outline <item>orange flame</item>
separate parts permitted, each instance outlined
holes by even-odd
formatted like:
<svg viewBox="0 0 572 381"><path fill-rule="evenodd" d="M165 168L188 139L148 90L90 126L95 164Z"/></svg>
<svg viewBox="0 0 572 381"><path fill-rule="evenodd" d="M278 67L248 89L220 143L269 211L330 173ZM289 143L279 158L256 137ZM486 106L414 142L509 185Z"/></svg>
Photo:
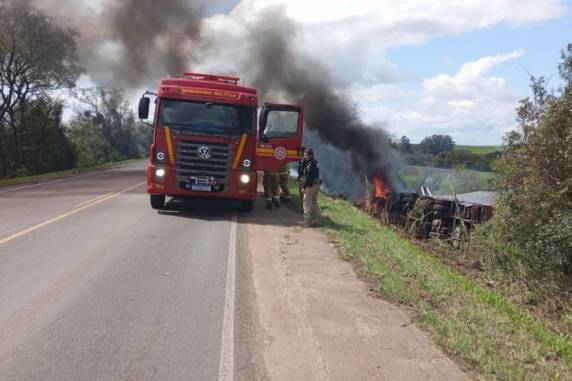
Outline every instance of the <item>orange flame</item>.
<svg viewBox="0 0 572 381"><path fill-rule="evenodd" d="M375 197L377 198L381 198L387 200L390 198L391 192L390 188L386 185L381 176L373 176L372 179L375 189Z"/></svg>

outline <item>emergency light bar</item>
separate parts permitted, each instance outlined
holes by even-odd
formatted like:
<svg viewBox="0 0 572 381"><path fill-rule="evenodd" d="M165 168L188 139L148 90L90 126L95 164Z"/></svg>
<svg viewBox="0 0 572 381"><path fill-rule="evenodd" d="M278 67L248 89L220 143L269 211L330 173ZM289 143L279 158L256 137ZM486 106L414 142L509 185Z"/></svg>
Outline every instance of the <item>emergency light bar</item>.
<svg viewBox="0 0 572 381"><path fill-rule="evenodd" d="M185 72L184 74L183 72L183 77L198 80L202 80L217 81L235 84L238 84L240 77L224 76L208 74L193 73L189 72Z"/></svg>

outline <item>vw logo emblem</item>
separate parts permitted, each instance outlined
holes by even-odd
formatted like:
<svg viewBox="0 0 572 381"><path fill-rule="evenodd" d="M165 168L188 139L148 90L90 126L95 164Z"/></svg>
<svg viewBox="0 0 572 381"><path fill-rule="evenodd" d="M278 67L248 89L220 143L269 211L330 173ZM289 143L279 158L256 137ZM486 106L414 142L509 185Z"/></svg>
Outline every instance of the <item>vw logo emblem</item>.
<svg viewBox="0 0 572 381"><path fill-rule="evenodd" d="M198 149L197 154L198 152L198 157L204 160L207 160L211 158L211 152L208 146L202 146Z"/></svg>

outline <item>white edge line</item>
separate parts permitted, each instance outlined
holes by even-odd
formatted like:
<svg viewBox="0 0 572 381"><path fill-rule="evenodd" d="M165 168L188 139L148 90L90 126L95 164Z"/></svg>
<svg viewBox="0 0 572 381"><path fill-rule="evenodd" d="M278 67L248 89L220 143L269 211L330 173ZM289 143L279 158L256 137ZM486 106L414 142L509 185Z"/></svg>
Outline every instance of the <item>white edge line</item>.
<svg viewBox="0 0 572 381"><path fill-rule="evenodd" d="M221 352L218 381L234 381L234 321L235 299L235 285L237 230L237 216L235 212L232 217L230 229L226 286L225 299L221 345Z"/></svg>

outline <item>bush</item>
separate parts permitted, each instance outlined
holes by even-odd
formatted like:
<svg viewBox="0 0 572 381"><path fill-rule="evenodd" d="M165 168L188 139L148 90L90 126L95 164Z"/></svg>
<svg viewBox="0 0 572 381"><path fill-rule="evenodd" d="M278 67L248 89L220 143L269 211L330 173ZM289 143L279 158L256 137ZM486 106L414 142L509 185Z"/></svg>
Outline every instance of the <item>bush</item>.
<svg viewBox="0 0 572 381"><path fill-rule="evenodd" d="M519 129L508 133L506 140L508 146L497 167L499 173L496 184L500 192L496 208L496 217L493 221L496 231L508 242L514 243L534 259L542 271L564 270L572 275L572 107L572 43L562 54L562 62L559 67L560 75L564 82L564 86L556 92L549 92L544 78L530 78L533 97L522 100L518 109Z"/></svg>

